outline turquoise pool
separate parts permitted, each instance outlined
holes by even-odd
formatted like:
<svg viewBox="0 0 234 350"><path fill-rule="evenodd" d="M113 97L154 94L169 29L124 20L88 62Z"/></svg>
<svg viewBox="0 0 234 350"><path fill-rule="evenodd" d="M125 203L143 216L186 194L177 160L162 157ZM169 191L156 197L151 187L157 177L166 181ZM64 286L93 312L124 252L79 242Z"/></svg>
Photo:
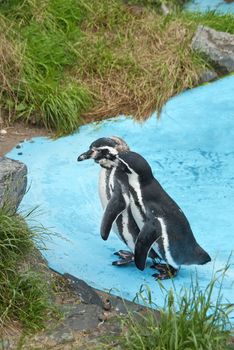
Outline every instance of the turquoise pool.
<svg viewBox="0 0 234 350"><path fill-rule="evenodd" d="M123 117L81 127L77 133L54 141L42 137L33 139L33 142L23 142L21 150L13 149L7 156L24 161L28 167L30 188L21 205L21 210L31 209L38 205L41 213L37 220L58 234L51 237L47 244L48 251L42 251L52 268L62 273L68 272L84 280L95 288L115 293L132 300L142 284L146 284L151 288L154 300L159 305L163 304L165 295L161 291L158 285L151 276L152 270L148 267L142 272L131 266L121 268L112 266L115 251L124 247L113 233L105 243L100 237L99 229L102 212L98 196L98 165L91 161L77 163L77 155L86 150L91 142L99 137L117 135L125 139L132 149L142 154L151 164L155 176L171 196L176 200L188 217L198 242L209 252L214 261L204 266L183 266L178 276L174 281L176 288L190 286L190 276L197 272L201 288L205 288L210 279L213 271L224 267L234 247L234 211L233 207L234 191L234 75L209 84L187 91L169 101L166 105L159 121L155 115L141 125L129 118ZM230 259L232 264L224 279L223 294L223 301L234 302L234 266L234 256ZM171 288L171 280L163 281L165 288Z"/></svg>

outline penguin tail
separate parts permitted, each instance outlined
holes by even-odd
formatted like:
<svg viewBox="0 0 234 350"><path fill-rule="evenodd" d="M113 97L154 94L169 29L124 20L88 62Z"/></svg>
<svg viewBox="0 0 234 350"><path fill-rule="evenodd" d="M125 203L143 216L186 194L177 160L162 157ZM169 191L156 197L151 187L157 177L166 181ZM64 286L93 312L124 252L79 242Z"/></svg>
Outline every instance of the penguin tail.
<svg viewBox="0 0 234 350"><path fill-rule="evenodd" d="M204 250L200 247L197 247L197 264L202 265L203 265L211 261L211 258L209 254Z"/></svg>

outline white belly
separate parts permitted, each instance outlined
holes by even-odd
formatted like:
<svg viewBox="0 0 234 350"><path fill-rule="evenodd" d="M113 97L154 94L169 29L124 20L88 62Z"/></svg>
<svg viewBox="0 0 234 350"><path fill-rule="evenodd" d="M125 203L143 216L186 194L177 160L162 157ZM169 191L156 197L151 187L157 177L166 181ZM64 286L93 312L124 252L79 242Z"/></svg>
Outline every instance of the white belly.
<svg viewBox="0 0 234 350"><path fill-rule="evenodd" d="M101 203L103 208L105 208L108 202L108 200L106 190L106 185L107 171L110 171L104 168L101 168L99 175L99 195Z"/></svg>
<svg viewBox="0 0 234 350"><path fill-rule="evenodd" d="M167 263L175 268L177 268L179 267L175 261L174 260L171 254L170 250L169 241L166 224L163 218L159 217L157 218L160 223L162 232L162 238L164 251Z"/></svg>
<svg viewBox="0 0 234 350"><path fill-rule="evenodd" d="M99 195L102 206L104 208L106 207L108 203L107 188L107 178L109 177L108 181L108 185L110 193L111 194L113 193L114 185L114 181L115 173L116 169L114 168L110 170L109 169L101 168L99 176ZM122 218L122 234L126 242L126 243L130 250L134 251L135 247L135 244L132 236L129 232L129 228L128 221L129 220L127 208L121 214ZM115 222L114 222L112 226L112 229L119 238L120 240L124 239L120 236L118 228ZM124 198L126 203L126 208L129 206L129 198ZM141 224L142 228L143 224Z"/></svg>
<svg viewBox="0 0 234 350"><path fill-rule="evenodd" d="M103 208L106 208L107 205L109 200L107 196L107 180L109 174L109 183L108 183L110 194L112 194L114 186L114 174L116 169L114 168L110 170L105 168L101 168L99 175L99 195L101 203ZM121 238L118 233L118 229L115 223L115 221L112 226L112 230L119 236L120 240Z"/></svg>
<svg viewBox="0 0 234 350"><path fill-rule="evenodd" d="M141 213L139 209L136 205L132 196L131 195L130 201L130 205L133 217L139 228L141 230L144 224L144 223Z"/></svg>

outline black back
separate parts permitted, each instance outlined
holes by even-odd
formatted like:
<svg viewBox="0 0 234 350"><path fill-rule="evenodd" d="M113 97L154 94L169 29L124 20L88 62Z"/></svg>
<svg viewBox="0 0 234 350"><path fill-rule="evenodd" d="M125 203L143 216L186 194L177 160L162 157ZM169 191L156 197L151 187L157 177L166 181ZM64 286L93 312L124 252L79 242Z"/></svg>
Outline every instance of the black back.
<svg viewBox="0 0 234 350"><path fill-rule="evenodd" d="M131 172L134 172L138 175L141 188L141 192L146 212L145 222L150 222L152 227L152 221L162 218L165 224L168 237L171 255L178 265L185 264L202 264L211 260L208 254L200 247L196 241L187 218L175 201L171 198L154 177L150 166L146 160L140 155L134 152L127 152L119 154L119 169L131 176ZM136 194L134 190L129 186L129 190L133 192L133 198ZM140 204L135 202L136 206Z"/></svg>

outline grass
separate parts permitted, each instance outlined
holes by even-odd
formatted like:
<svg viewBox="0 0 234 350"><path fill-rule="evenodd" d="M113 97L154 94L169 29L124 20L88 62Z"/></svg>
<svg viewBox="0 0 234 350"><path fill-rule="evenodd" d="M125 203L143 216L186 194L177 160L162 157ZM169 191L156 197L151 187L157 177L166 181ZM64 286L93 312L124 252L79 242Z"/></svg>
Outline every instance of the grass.
<svg viewBox="0 0 234 350"><path fill-rule="evenodd" d="M234 34L234 16L231 14L225 14L217 13L214 11L208 11L204 13L199 13L187 12L181 13L181 16L186 23L190 24L194 27L195 27L200 24L206 26L210 27L218 31L228 32L226 33Z"/></svg>
<svg viewBox="0 0 234 350"><path fill-rule="evenodd" d="M175 287L168 292L164 307L159 309L160 315L156 314L154 310L149 309L143 313L134 314L129 313L127 317L122 318L122 332L120 336L110 339L102 345L102 349L135 350L201 350L223 350L228 349L228 342L230 338L231 326L229 318L230 312L234 310L233 305L222 303L222 285L225 274L228 268L228 264L223 271L218 271L207 286L204 291L202 291L197 278L191 278L191 285L189 289L183 288L178 292ZM146 306L154 307L150 290L146 287L142 287L137 297ZM212 296L217 288L218 290L218 296L216 302L212 302Z"/></svg>
<svg viewBox="0 0 234 350"><path fill-rule="evenodd" d="M91 105L91 94L85 86L81 86L75 80L66 78L65 72L75 61L76 57L72 45L75 39L81 35L78 25L82 11L82 7L76 6L77 2L73 0L67 1L44 1L40 2L27 0L29 1L15 1L1 5L2 9L1 23L4 30L1 34L8 46L13 47L16 42L19 47L14 62L8 62L8 58L3 55L3 59L7 62L1 73L7 83L1 88L4 105L9 111L9 115L13 115L17 119L21 119L43 125L49 129L55 129L59 132L67 133L71 132L82 123L81 113ZM17 68L20 72L12 84ZM16 68L10 70L10 66Z"/></svg>
<svg viewBox="0 0 234 350"><path fill-rule="evenodd" d="M0 210L0 329L7 325L11 325L13 321L18 322L26 329L38 329L43 327L47 313L53 309L49 301L49 288L47 284L43 279L39 272L31 271L27 262L30 254L34 254L35 245L33 241L38 242L41 240L40 233L35 227L33 231L28 228L24 218L16 214L13 214L2 207Z"/></svg>
<svg viewBox="0 0 234 350"><path fill-rule="evenodd" d="M181 10L184 4L188 2L188 0L126 0L126 3L131 5L138 6L144 6L156 9L159 11L161 10L161 6L164 5L165 5L171 10Z"/></svg>
<svg viewBox="0 0 234 350"><path fill-rule="evenodd" d="M157 10L158 1L148 0L127 1L119 0L95 0L91 2L86 0L41 0L14 0L0 3L0 94L4 111L8 113L8 121L20 120L45 126L46 128L55 130L59 135L71 133L87 121L116 116L120 114L132 115L139 120L144 120L155 110L159 112L170 97L198 84L200 72L210 64L204 57L192 51L190 46L193 35L199 23L234 34L234 15L219 15L213 12L198 14L179 12L163 17ZM130 4L151 5L136 11ZM172 0L166 3L183 5L183 0L179 2Z"/></svg>

